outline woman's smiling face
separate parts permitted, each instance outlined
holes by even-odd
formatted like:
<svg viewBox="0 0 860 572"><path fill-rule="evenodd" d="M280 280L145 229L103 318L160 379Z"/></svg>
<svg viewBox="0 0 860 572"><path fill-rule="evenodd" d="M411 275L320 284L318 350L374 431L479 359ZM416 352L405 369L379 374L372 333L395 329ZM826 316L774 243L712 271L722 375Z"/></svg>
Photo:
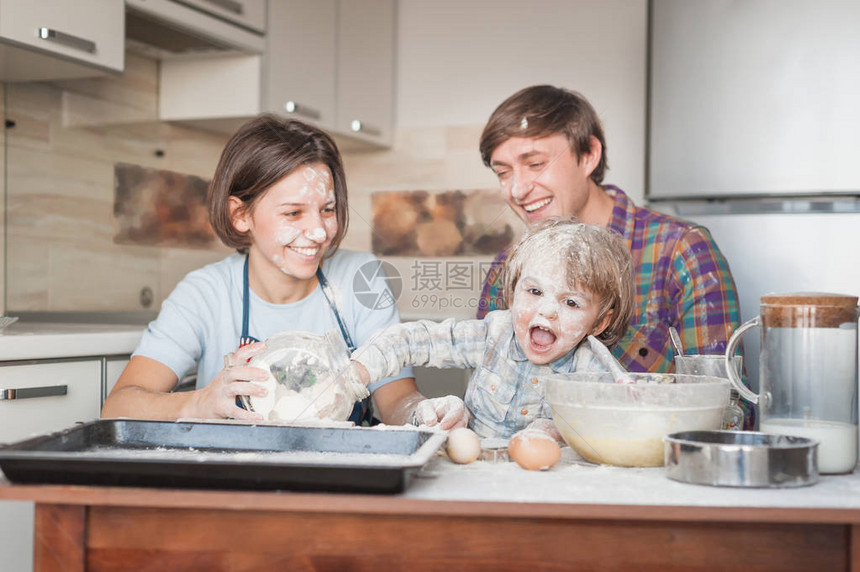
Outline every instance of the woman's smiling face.
<svg viewBox="0 0 860 572"><path fill-rule="evenodd" d="M338 228L335 208L336 204L332 177L328 167L321 163L300 167L269 188L250 211L237 216L234 224L238 230L251 233L253 240L252 249L258 250L262 257L287 275L304 280L313 277Z"/></svg>
<svg viewBox="0 0 860 572"><path fill-rule="evenodd" d="M521 348L530 362L540 365L547 364L569 353L588 334L597 334L609 323L606 317L599 325L595 323L600 310L600 299L587 289L568 284L565 264L559 260L529 260L524 264L520 278L515 287L511 309L515 336Z"/></svg>

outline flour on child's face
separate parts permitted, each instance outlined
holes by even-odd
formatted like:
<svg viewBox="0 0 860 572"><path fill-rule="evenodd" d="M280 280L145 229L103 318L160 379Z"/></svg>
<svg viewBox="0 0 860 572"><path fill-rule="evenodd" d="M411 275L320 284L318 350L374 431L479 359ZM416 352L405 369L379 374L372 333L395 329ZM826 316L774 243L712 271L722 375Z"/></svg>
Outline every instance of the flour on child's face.
<svg viewBox="0 0 860 572"><path fill-rule="evenodd" d="M514 298L511 308L516 339L530 362L537 364L547 364L567 354L588 334L593 332L599 310L600 298L584 288L568 284L565 263L552 255L544 259L527 260L514 290Z"/></svg>
<svg viewBox="0 0 860 572"><path fill-rule="evenodd" d="M323 163L300 167L269 188L255 207L252 227L255 245L275 266L288 275L303 279L313 277L321 259L338 229L335 207L335 195L330 171Z"/></svg>

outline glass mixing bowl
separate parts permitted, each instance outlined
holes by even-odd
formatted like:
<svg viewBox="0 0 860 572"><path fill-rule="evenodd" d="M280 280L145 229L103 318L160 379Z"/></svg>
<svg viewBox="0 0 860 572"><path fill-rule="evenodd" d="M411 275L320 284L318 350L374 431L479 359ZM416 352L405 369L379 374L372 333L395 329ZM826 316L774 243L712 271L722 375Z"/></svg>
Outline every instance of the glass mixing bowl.
<svg viewBox="0 0 860 572"><path fill-rule="evenodd" d="M683 431L720 429L724 410L729 401L730 385L727 379L694 375L630 373L634 384L615 383L611 373L570 373L547 376L546 399L552 411L554 421L565 441L583 457L595 463L635 467L654 467L664 465L663 437L668 434Z"/></svg>
<svg viewBox="0 0 860 572"><path fill-rule="evenodd" d="M347 379L346 374L349 363L349 352L339 333L332 331L322 335L303 332L284 332L266 339L266 350L251 359L248 365L267 370L270 376L263 384L268 385L269 393L264 397L249 396L247 400L253 410L263 415L266 420L289 422L324 419L340 421L347 419L352 411L355 401L364 397L354 381Z"/></svg>

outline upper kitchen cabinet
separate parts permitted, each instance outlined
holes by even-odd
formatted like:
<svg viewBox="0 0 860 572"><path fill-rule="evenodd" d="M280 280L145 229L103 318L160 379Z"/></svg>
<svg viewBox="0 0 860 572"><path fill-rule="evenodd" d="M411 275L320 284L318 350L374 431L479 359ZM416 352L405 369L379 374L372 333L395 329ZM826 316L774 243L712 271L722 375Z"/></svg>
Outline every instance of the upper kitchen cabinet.
<svg viewBox="0 0 860 572"><path fill-rule="evenodd" d="M246 54L261 54L265 49L266 0L126 0L126 45L128 49L149 57L160 59L212 57Z"/></svg>
<svg viewBox="0 0 860 572"><path fill-rule="evenodd" d="M338 56L337 77L338 91L336 121L336 131L352 133L354 137L365 141L391 144L393 134L394 56L395 5L393 0L364 0L360 2L341 0L339 4L338 31Z"/></svg>
<svg viewBox="0 0 860 572"><path fill-rule="evenodd" d="M394 0L279 0L270 3L269 16L272 31L269 35L264 76L268 79L267 94L267 110L276 113L288 113L327 129L371 144L391 145L393 114L394 48Z"/></svg>
<svg viewBox="0 0 860 572"><path fill-rule="evenodd" d="M269 0L265 54L261 56L244 55L202 59L170 59L162 62L160 72L160 115L163 120L191 122L198 127L231 133L246 120L264 111L309 122L337 136L342 147L386 147L391 145L393 131L395 0Z"/></svg>
<svg viewBox="0 0 860 572"><path fill-rule="evenodd" d="M264 61L266 82L265 109L276 114L290 114L330 131L335 129L337 61L336 39L338 6L337 0L271 0L269 10L270 33L267 39L267 49Z"/></svg>
<svg viewBox="0 0 860 572"><path fill-rule="evenodd" d="M124 67L124 3L119 0L10 0L0 0L0 81L31 81L65 79L102 75L107 72L121 73Z"/></svg>

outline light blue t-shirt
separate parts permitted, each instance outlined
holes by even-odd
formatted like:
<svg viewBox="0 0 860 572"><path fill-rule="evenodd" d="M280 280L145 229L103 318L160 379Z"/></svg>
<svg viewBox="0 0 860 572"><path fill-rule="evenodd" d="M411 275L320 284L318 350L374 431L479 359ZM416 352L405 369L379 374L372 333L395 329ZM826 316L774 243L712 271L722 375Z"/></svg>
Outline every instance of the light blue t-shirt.
<svg viewBox="0 0 860 572"><path fill-rule="evenodd" d="M224 366L224 356L238 348L242 325L243 278L244 255L234 254L222 260L191 272L183 278L164 302L157 318L150 323L133 355L143 356L159 361L171 369L180 379L197 367L197 389L206 386ZM322 262L322 270L335 295L338 310L355 344L359 347L379 329L399 322L399 313L384 276L377 272L379 262L372 254L341 250ZM250 291L249 335L264 341L272 335L286 331L303 331L321 335L332 330L340 332L336 319L319 285L309 296L295 303L271 304ZM395 376L383 379L369 386L370 392L396 379L413 376L408 366Z"/></svg>

